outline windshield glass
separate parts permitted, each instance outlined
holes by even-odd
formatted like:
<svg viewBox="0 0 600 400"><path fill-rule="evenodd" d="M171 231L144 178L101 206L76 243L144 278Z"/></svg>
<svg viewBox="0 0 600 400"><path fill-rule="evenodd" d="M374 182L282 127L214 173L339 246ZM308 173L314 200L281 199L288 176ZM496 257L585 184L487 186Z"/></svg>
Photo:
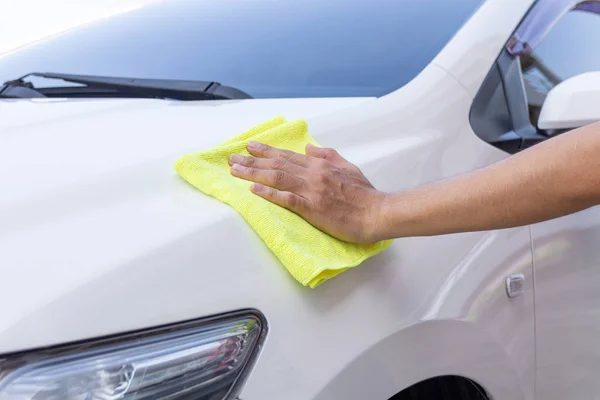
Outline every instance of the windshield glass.
<svg viewBox="0 0 600 400"><path fill-rule="evenodd" d="M74 74L162 79L215 81L240 89L256 98L305 97L381 96L402 86L415 77L434 57L475 10L482 0L284 0L166 0L140 9L89 24L0 57L0 83L33 72L50 72Z"/></svg>

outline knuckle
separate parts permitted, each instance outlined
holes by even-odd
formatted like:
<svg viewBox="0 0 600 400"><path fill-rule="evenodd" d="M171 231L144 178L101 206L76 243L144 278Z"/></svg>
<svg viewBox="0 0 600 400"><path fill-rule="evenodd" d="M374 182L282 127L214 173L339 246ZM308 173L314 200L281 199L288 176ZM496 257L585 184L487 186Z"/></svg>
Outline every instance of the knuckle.
<svg viewBox="0 0 600 400"><path fill-rule="evenodd" d="M294 153L287 150L283 150L281 156L283 157L281 157L284 162L286 162L293 159L294 155Z"/></svg>
<svg viewBox="0 0 600 400"><path fill-rule="evenodd" d="M244 157L243 162L244 165L250 167L251 167L255 166L256 162L256 159L253 157Z"/></svg>
<svg viewBox="0 0 600 400"><path fill-rule="evenodd" d="M286 176L285 172L278 170L276 171L274 171L273 178L274 183L279 184L285 181L286 177Z"/></svg>
<svg viewBox="0 0 600 400"><path fill-rule="evenodd" d="M297 204L297 199L295 195L291 193L288 192L287 194L286 192L283 198L284 203L289 207L295 207Z"/></svg>
<svg viewBox="0 0 600 400"><path fill-rule="evenodd" d="M274 169L281 169L286 165L287 161L285 158L280 157L280 158L273 159L273 161L271 161L271 167Z"/></svg>
<svg viewBox="0 0 600 400"><path fill-rule="evenodd" d="M336 156L337 155L337 151L333 149L329 148L325 148L327 149L324 149L325 158L328 159L330 159Z"/></svg>

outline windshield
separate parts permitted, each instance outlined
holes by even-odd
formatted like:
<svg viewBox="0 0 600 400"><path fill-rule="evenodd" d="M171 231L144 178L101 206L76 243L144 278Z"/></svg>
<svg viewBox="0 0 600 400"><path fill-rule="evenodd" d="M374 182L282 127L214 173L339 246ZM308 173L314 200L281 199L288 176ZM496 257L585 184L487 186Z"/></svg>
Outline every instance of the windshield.
<svg viewBox="0 0 600 400"><path fill-rule="evenodd" d="M211 0L166 0L140 9L89 24L0 57L0 82L17 78L31 72L37 72L143 78L213 81L237 88L256 98L337 97L381 96L402 86L415 77L434 57L475 10L482 0Z"/></svg>

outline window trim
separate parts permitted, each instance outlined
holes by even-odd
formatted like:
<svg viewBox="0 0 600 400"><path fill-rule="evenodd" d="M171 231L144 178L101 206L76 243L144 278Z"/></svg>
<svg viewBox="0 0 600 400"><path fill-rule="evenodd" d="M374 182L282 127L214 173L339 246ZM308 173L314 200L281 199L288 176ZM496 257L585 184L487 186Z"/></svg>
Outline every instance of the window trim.
<svg viewBox="0 0 600 400"><path fill-rule="evenodd" d="M507 43L506 48L512 56L531 55L536 48L557 23L561 19L571 11L578 10L594 13L600 15L600 0L538 0L532 7L530 11L521 22Z"/></svg>

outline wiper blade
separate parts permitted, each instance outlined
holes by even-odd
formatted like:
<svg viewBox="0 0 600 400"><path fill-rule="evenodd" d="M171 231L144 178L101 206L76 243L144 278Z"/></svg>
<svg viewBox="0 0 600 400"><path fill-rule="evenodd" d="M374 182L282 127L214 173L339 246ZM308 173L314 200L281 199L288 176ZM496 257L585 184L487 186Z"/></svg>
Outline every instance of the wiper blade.
<svg viewBox="0 0 600 400"><path fill-rule="evenodd" d="M34 72L12 81L5 82L4 87L0 92L0 96L5 97L129 97L157 98L185 100L249 99L253 97L240 90L229 86L224 86L217 82L211 81L167 80L114 77ZM73 83L81 84L86 86L43 87L36 88L29 82L24 81L29 77L38 77L50 79L57 79ZM16 89L26 89L20 90L16 93Z"/></svg>
<svg viewBox="0 0 600 400"><path fill-rule="evenodd" d="M5 83L5 88L0 90L0 98L42 98L47 97L34 89L32 85L25 82L20 82L10 81Z"/></svg>

